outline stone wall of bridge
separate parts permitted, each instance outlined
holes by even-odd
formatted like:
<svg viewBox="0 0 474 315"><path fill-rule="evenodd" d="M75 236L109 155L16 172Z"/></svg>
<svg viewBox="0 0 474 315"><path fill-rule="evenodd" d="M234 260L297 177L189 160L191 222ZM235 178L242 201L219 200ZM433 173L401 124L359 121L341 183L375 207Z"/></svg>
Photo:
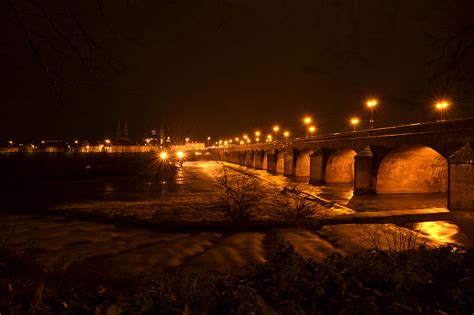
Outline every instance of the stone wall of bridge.
<svg viewBox="0 0 474 315"><path fill-rule="evenodd" d="M466 192L468 188L474 192L474 164L453 164L448 158L456 153L467 143L474 142L474 118L454 122L431 123L426 126L420 125L397 128L386 128L386 134L379 130L332 135L268 144L239 146L223 149L221 155L223 160L253 168L267 170L270 174L283 175L314 184L335 183L354 183L354 194L369 194L422 193L448 192L450 209L467 208L474 210L474 195ZM454 196L462 193L465 198L460 201Z"/></svg>

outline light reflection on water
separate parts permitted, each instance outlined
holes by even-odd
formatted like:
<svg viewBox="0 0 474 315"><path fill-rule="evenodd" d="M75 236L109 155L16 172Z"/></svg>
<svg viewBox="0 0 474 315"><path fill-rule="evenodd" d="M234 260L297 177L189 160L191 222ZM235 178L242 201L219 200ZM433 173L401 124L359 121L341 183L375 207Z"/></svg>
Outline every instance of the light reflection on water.
<svg viewBox="0 0 474 315"><path fill-rule="evenodd" d="M421 233L427 235L431 238L441 243L446 244L450 244L460 246L465 245L468 240L466 236L462 232L459 226L451 222L443 221L431 221L427 222L418 222L413 225L412 229Z"/></svg>
<svg viewBox="0 0 474 315"><path fill-rule="evenodd" d="M447 203L447 195L443 193L430 193L408 194L398 194L354 195L353 184L345 184L343 185L328 185L314 186L313 191L321 197L326 199L335 201L340 204L344 205L357 211L379 211L394 210L417 209L446 209Z"/></svg>

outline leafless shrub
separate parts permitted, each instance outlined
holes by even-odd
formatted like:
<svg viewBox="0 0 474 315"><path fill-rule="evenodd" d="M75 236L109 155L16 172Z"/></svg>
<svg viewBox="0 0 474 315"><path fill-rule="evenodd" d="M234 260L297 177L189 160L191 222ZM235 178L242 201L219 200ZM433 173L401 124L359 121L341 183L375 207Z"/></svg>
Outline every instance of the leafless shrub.
<svg viewBox="0 0 474 315"><path fill-rule="evenodd" d="M418 238L422 225L417 230L402 227L398 225L394 226L383 224L372 230L366 230L363 239L370 248L378 251L385 250L400 252L409 250L413 250L424 244L418 244Z"/></svg>
<svg viewBox="0 0 474 315"><path fill-rule="evenodd" d="M280 219L294 221L298 221L304 219L308 219L322 213L325 208L319 203L313 200L310 200L301 196L301 192L298 189L297 185L285 187L282 191L276 193L273 198L275 208L271 212L271 216L276 219Z"/></svg>
<svg viewBox="0 0 474 315"><path fill-rule="evenodd" d="M255 207L265 198L266 192L264 188L260 184L257 178L253 176L246 171L237 171L227 167L223 167L223 171L222 175L217 177L217 181L221 189L220 202L227 215L234 221L245 221L253 218L255 214L254 211Z"/></svg>

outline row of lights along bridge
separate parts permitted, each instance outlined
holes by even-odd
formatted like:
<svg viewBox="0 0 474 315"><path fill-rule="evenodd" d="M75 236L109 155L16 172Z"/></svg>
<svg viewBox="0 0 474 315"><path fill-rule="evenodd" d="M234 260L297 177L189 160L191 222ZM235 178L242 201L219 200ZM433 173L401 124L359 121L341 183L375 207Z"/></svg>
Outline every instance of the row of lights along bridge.
<svg viewBox="0 0 474 315"><path fill-rule="evenodd" d="M245 133L242 138L238 137L226 140L219 140L215 145L221 146L250 144L252 141L250 137ZM303 125L306 131L306 138L313 136L316 131L316 127L313 123L313 117L307 116L302 119ZM375 121L374 117L375 109L379 103L377 99L370 99L365 103L370 112L370 122L369 120L370 129L374 128ZM446 112L450 104L447 100L442 100L435 103L435 108L439 113L440 121L445 119ZM274 125L271 133L266 134L265 141L267 143L277 141L280 130L280 126ZM354 132L357 128L360 122L360 118L354 117L349 120ZM254 141L258 143L262 142L262 132L257 130L254 134L255 136ZM290 135L290 131L286 130L282 133L284 141L288 141Z"/></svg>

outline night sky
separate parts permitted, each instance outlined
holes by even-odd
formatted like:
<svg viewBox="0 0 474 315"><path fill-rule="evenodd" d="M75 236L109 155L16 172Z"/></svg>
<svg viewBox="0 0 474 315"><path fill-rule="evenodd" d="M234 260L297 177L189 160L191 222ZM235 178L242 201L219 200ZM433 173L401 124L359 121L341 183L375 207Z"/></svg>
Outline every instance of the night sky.
<svg viewBox="0 0 474 315"><path fill-rule="evenodd" d="M319 133L349 131L348 118L357 114L367 126L368 120L364 100L372 95L381 101L376 114L376 126L434 120L433 101L441 97L448 97L453 103L450 118L474 116L474 107L467 91L474 89L473 81L446 81L446 56L442 55L443 49L429 35L446 36L460 27L474 22L474 6L471 0L447 1L419 0L415 1L383 0L277 0L227 0L203 1L141 0L67 1L99 48L91 49L70 17L65 13L64 0L38 1L80 53L98 79L88 75L73 49L56 36L47 22L40 17L40 9L27 0L9 0L0 2L1 43L0 48L1 76L0 137L58 138L77 137L94 139L114 135L118 119L127 120L131 135L139 138L150 128L159 128L161 121L175 135L197 138L211 136L215 139L249 133L256 129L267 130L276 122L296 135L303 135L300 118L307 113L315 116ZM39 66L13 14L9 1L15 4L22 20L28 27L44 61L57 76L67 77L68 84L60 82L59 88L66 102L59 101L44 70ZM471 71L469 56L464 58L457 68ZM461 45L467 45L474 37L470 27Z"/></svg>

